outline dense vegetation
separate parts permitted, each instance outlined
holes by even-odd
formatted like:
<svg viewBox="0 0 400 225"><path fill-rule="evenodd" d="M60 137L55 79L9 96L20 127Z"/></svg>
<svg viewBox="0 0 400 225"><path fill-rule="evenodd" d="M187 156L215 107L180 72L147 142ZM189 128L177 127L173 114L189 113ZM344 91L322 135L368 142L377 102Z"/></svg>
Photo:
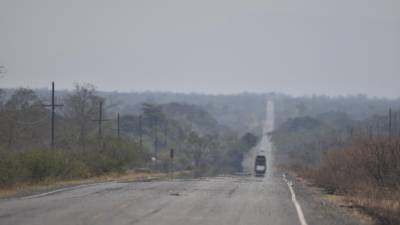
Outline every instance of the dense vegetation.
<svg viewBox="0 0 400 225"><path fill-rule="evenodd" d="M195 93L187 94L168 92L107 92L98 91L98 95L106 99L109 105L114 106L108 110L111 112L119 112L124 115L139 115L142 111L142 103L148 103L158 105L164 105L172 103L179 103L193 106L194 105L206 111L217 121L219 126L224 127L228 127L236 132L243 134L247 132L261 132L260 121L264 120L266 100L267 97L273 98L276 95L255 94L247 93L228 95L220 95L198 94ZM49 90L43 89L39 89L34 92L43 99L49 98ZM56 93L62 96L68 95L69 91L61 90ZM7 95L11 94L13 90L7 90Z"/></svg>
<svg viewBox="0 0 400 225"><path fill-rule="evenodd" d="M315 95L303 97L293 97L274 94L276 95L268 95L275 101L276 117L276 124L280 124L291 118L310 116L311 117L316 117L321 114L329 112L345 112L351 119L358 120L363 120L375 115L381 115L386 114L389 108L400 109L400 99L372 98L365 95L357 95L333 97Z"/></svg>
<svg viewBox="0 0 400 225"><path fill-rule="evenodd" d="M204 106L175 101L160 103L151 100L147 101L130 103L119 102L104 93L100 93L90 84L76 85L75 91L58 93L57 103L62 103L63 107L57 109L55 119L55 146L51 149L50 140L50 109L44 105L49 103L49 93L22 88L14 90L0 91L0 187L11 186L20 182L34 182L49 179L69 179L90 177L112 172L122 172L127 169L144 167L154 170L165 171L171 169L170 149L176 150L173 165L175 170L191 170L197 175L201 175L240 171L243 154L256 144L257 136L238 127L230 127L228 124L214 118ZM235 112L227 110L224 115L228 118L236 118ZM116 113L123 108L121 114L118 125ZM129 110L130 105L140 106L140 109L133 108ZM100 105L102 105L102 117L100 117ZM103 119L100 127L98 119Z"/></svg>
<svg viewBox="0 0 400 225"><path fill-rule="evenodd" d="M367 117L361 120L356 120L346 113L337 111L318 114L314 116L307 116L291 118L281 124L271 135L272 140L277 148L276 153L283 164L289 165L291 170L308 179L318 186L322 187L329 193L343 194L356 205L375 217L383 224L399 224L400 220L400 201L400 111L389 112L386 108L386 114Z"/></svg>

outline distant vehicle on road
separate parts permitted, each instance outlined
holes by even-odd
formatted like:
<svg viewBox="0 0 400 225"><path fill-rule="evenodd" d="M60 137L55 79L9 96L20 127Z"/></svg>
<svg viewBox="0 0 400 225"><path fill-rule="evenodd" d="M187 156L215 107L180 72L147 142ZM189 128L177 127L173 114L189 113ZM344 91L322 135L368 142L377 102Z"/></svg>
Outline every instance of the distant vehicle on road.
<svg viewBox="0 0 400 225"><path fill-rule="evenodd" d="M258 177L264 177L266 172L266 167L267 167L266 163L266 159L265 155L257 155L255 159L255 163L254 168L255 176Z"/></svg>

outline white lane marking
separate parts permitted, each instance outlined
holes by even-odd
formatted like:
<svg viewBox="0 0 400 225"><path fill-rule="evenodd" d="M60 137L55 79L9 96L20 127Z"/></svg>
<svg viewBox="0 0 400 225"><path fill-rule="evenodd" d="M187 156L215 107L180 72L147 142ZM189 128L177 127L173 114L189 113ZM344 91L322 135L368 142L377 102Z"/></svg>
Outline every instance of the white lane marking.
<svg viewBox="0 0 400 225"><path fill-rule="evenodd" d="M73 190L84 187L88 187L90 186L102 184L107 183L114 183L114 181L110 181L112 182L104 182L98 183L84 184L76 186L67 187L58 189L51 191L39 194L27 196L26 197L22 197L19 199L30 199L37 198L53 194L60 192L62 192L68 190Z"/></svg>
<svg viewBox="0 0 400 225"><path fill-rule="evenodd" d="M29 196L20 198L23 199L29 199L41 197L48 195L50 195L56 193L61 192L65 190L71 189L73 188L68 187L70 188L63 188L52 191L39 194Z"/></svg>
<svg viewBox="0 0 400 225"><path fill-rule="evenodd" d="M296 196L292 186L292 182L287 180L285 174L283 174L283 179L286 183L288 186L291 193L292 199L292 201L295 206L298 216L299 220L301 225L307 225L307 223L300 205L296 198Z"/></svg>

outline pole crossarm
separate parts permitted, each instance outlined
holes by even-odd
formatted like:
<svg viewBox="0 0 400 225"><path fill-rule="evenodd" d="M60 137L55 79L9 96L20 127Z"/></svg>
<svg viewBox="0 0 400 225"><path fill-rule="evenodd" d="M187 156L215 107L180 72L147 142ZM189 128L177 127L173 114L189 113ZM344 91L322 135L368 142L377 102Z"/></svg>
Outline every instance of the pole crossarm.
<svg viewBox="0 0 400 225"><path fill-rule="evenodd" d="M65 105L61 104L56 104L55 101L55 85L53 81L52 84L52 91L51 104L42 104L43 107L51 107L51 148L54 149L54 141L55 119L55 108L57 107L61 107Z"/></svg>
<svg viewBox="0 0 400 225"><path fill-rule="evenodd" d="M100 101L99 106L99 118L97 119L92 120L92 121L97 122L98 122L98 134L100 138L102 135L102 123L108 121L110 121L110 119L103 119L103 101Z"/></svg>

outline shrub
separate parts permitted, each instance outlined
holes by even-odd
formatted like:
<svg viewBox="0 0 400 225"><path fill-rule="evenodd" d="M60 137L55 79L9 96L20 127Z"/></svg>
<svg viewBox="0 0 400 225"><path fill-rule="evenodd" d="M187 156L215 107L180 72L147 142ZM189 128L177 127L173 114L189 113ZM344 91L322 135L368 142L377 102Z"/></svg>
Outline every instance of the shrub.
<svg viewBox="0 0 400 225"><path fill-rule="evenodd" d="M12 154L3 150L0 150L0 187L8 186L14 183L18 180L18 178L20 167L19 163L15 154Z"/></svg>
<svg viewBox="0 0 400 225"><path fill-rule="evenodd" d="M0 187L12 186L18 182L31 182L42 181L46 179L67 179L84 178L103 174L111 172L122 172L128 165L131 166L139 161L143 161L145 156L144 151L138 151L139 149L135 143L114 138L105 138L100 141L94 138L84 149L80 148L68 150L34 149L30 149L19 152L0 149Z"/></svg>
<svg viewBox="0 0 400 225"><path fill-rule="evenodd" d="M399 200L400 174L400 139L378 138L380 139L367 139L355 140L348 146L344 148L330 151L323 157L319 168L313 171L313 178L316 184L331 192L339 192L347 194L352 202L369 214L376 218L383 224L399 224L400 220L400 204Z"/></svg>
<svg viewBox="0 0 400 225"><path fill-rule="evenodd" d="M43 180L49 177L57 177L64 173L63 172L65 166L64 159L63 161L64 156L63 152L59 151L45 150L31 150L22 153L19 155L21 162L22 167L28 170L27 179L32 180Z"/></svg>

